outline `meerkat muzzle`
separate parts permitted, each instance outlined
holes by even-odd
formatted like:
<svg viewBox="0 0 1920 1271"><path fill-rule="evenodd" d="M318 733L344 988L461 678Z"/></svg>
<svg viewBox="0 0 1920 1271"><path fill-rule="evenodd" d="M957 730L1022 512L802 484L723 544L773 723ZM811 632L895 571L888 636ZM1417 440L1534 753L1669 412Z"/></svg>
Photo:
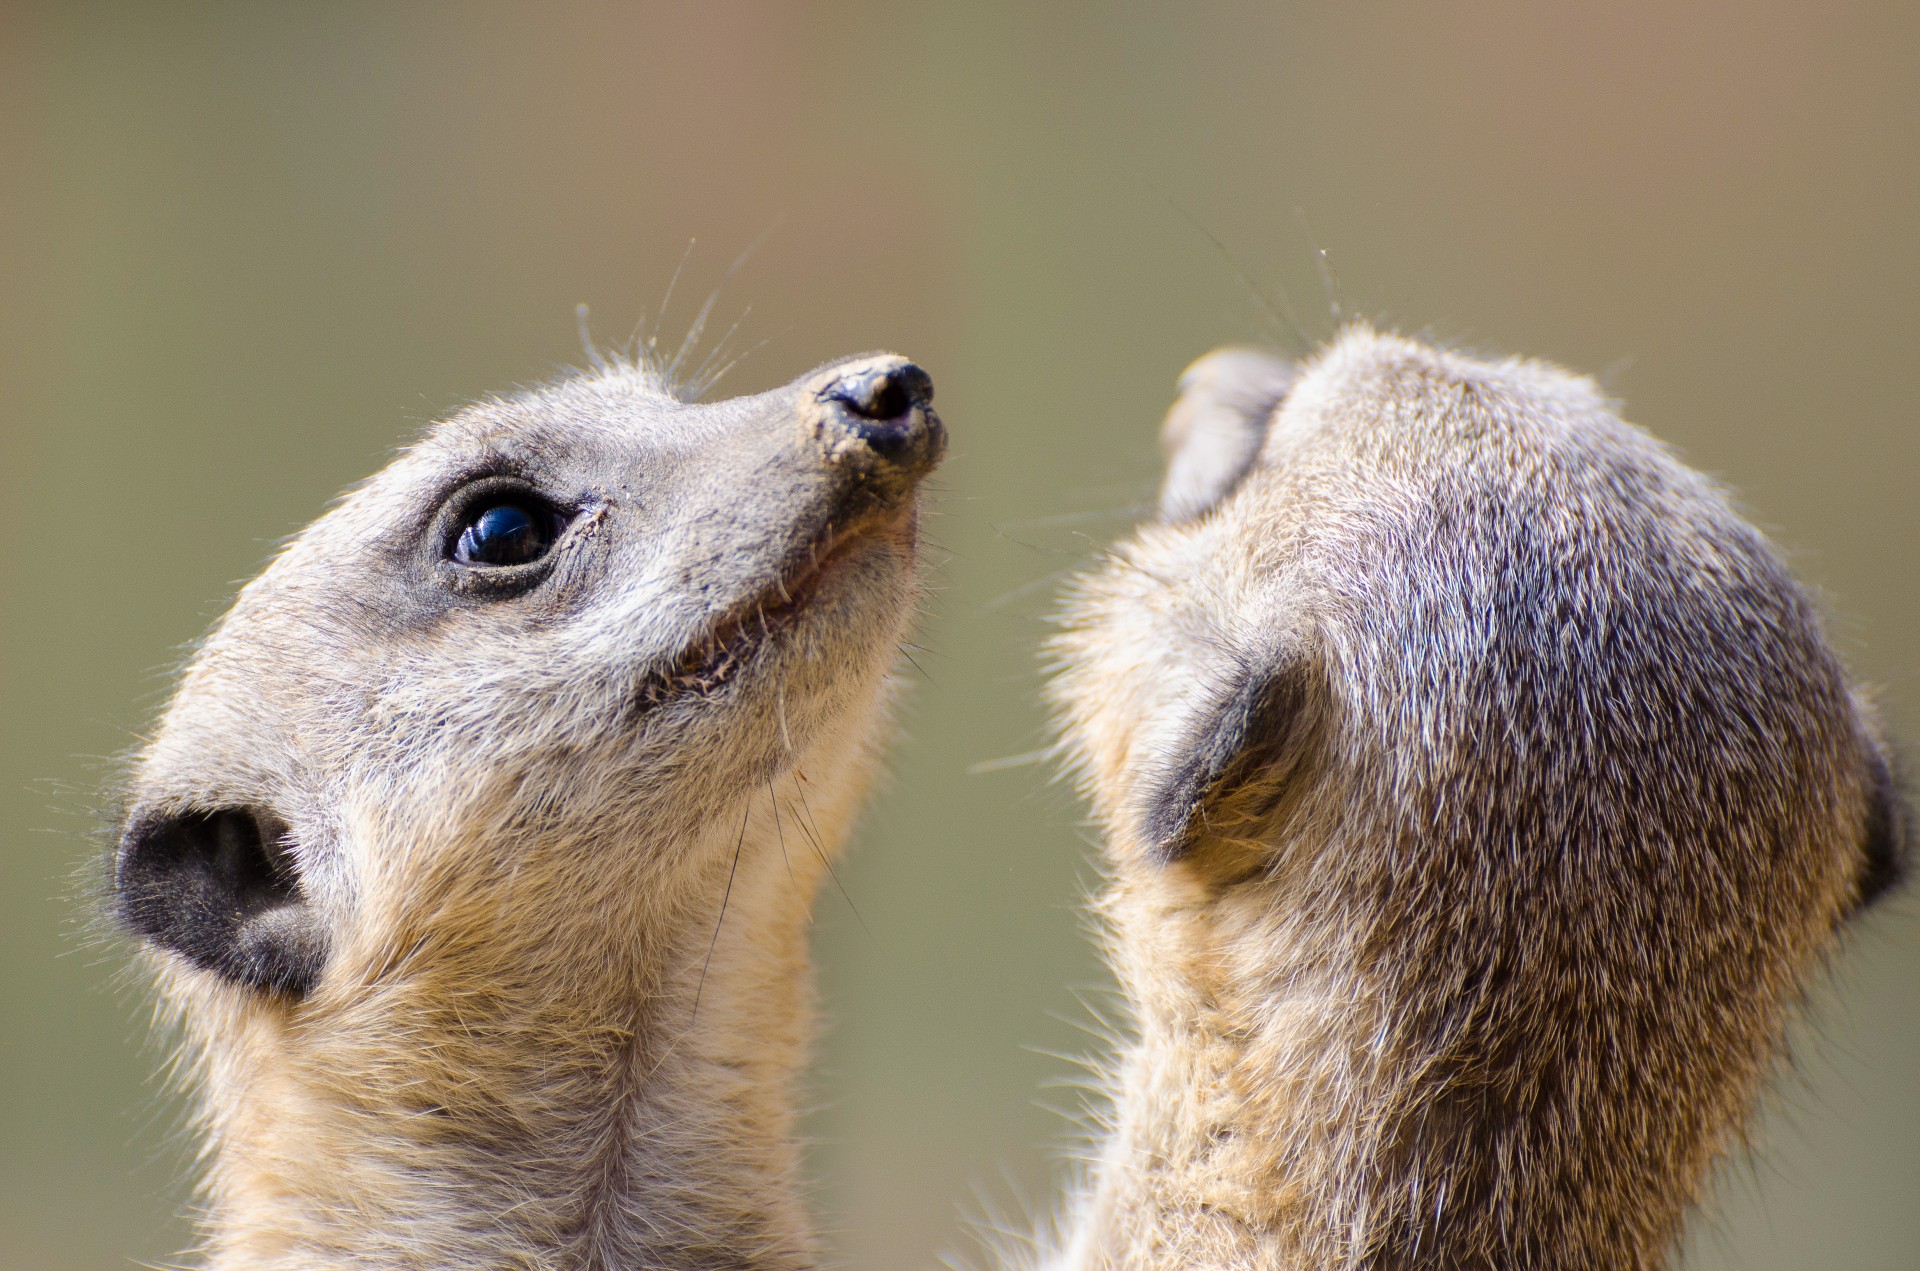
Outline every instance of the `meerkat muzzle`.
<svg viewBox="0 0 1920 1271"><path fill-rule="evenodd" d="M946 429L932 409L933 386L930 376L919 366L899 356L890 354L861 359L825 370L810 387L810 398L802 408L803 422L822 445L830 462L850 467L866 479L903 492L932 470L945 452Z"/></svg>

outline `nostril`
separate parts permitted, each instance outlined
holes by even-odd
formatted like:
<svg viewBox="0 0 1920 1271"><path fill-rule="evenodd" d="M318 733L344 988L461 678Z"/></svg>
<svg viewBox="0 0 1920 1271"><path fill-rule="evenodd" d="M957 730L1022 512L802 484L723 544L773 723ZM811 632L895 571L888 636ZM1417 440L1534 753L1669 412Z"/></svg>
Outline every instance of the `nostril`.
<svg viewBox="0 0 1920 1271"><path fill-rule="evenodd" d="M897 378L890 376L877 381L869 401L854 404L855 412L865 417L877 420L891 419L906 412L910 407L910 400Z"/></svg>
<svg viewBox="0 0 1920 1271"><path fill-rule="evenodd" d="M925 407L932 399L932 380L922 368L910 363L896 363L849 372L832 383L823 395L844 404L854 415L871 421L885 421L897 419L916 407Z"/></svg>

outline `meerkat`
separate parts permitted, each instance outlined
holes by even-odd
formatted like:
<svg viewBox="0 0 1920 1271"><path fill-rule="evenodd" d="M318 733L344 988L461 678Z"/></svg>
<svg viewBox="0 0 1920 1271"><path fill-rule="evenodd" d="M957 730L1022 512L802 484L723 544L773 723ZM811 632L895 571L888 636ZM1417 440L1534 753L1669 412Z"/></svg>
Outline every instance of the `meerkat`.
<svg viewBox="0 0 1920 1271"><path fill-rule="evenodd" d="M874 769L897 651L916 603L917 490L945 447L925 372L891 354L830 364L770 393L712 404L683 400L647 367L621 363L469 409L434 428L285 547L200 646L130 776L112 875L119 919L145 942L165 1006L178 1016L207 1159L201 1264L210 1269L800 1268L817 1260L799 1190L793 1085L809 1036L808 906Z"/></svg>
<svg viewBox="0 0 1920 1271"><path fill-rule="evenodd" d="M1660 1268L1713 1161L1738 1143L1791 1011L1848 921L1900 878L1908 823L1874 712L1828 648L1814 604L1722 490L1618 414L1591 382L1537 361L1481 361L1358 326L1300 365L1244 349L1216 352L1190 368L1162 432L1168 463L1157 514L1077 584L1052 652L1063 743L1104 834L1107 883L1097 906L1134 1027L1111 1064L1111 1114L1048 1265L1055 1268Z"/></svg>

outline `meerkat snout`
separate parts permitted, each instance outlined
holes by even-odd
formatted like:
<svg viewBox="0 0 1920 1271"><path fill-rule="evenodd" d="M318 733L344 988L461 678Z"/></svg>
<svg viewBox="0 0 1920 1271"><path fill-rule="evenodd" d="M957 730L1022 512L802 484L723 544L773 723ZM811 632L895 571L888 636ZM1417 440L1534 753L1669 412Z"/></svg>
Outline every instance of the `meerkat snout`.
<svg viewBox="0 0 1920 1271"><path fill-rule="evenodd" d="M833 461L848 464L883 494L924 474L944 454L945 432L932 408L933 382L924 370L899 356L885 355L854 360L817 373L807 386L813 401L812 428Z"/></svg>

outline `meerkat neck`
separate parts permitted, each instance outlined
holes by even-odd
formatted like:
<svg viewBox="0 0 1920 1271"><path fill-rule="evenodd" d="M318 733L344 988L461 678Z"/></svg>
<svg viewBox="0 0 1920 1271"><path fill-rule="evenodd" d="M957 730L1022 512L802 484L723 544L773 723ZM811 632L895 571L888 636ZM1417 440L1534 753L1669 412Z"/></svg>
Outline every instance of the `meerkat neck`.
<svg viewBox="0 0 1920 1271"><path fill-rule="evenodd" d="M351 1005L334 1004L324 1036L303 1031L298 1011L240 1002L228 1015L197 1019L213 1151L210 1255L213 1268L399 1267L807 1267L817 1260L800 1195L794 1088L810 1035L811 979L806 949L807 910L826 858L802 840L793 802L761 796L713 858L710 878L663 905L657 883L644 913L620 914L619 893L647 896L646 881L581 879L573 905L543 907L567 929L487 931L484 975L444 971L462 959L446 952L439 969L372 977Z"/></svg>
<svg viewBox="0 0 1920 1271"><path fill-rule="evenodd" d="M1287 1219L1278 1209L1310 1191L1310 1180L1289 1177L1285 1189L1269 1187L1282 1145L1334 1112L1303 1088L1297 1101L1268 1101L1248 1097L1274 1074L1260 1074L1248 1047L1250 1031L1221 993L1235 991L1231 969L1209 960L1202 948L1219 949L1204 910L1116 878L1102 905L1111 962L1132 1014L1133 1034L1118 1050L1105 1077L1113 1102L1105 1113L1107 1131L1090 1164L1090 1175L1071 1212L1056 1270L1183 1265L1290 1266L1295 1263L1269 1256ZM1265 967L1261 979L1289 986L1269 1003L1274 1010L1308 1012L1314 988ZM1319 1057L1302 1053L1292 1058L1299 1071L1310 1073ZM1231 1263L1217 1262L1223 1250L1237 1251Z"/></svg>
<svg viewBox="0 0 1920 1271"><path fill-rule="evenodd" d="M1321 894L1291 917L1264 898L1180 896L1173 885L1131 886L1123 877L1104 902L1117 974L1134 1010L1135 1036L1116 1056L1109 1130L1070 1222L1060 1268L1165 1266L1449 1268L1510 1265L1639 1269L1660 1267L1717 1143L1714 1120L1623 1067L1610 1085L1574 1060L1584 1023L1559 1018L1547 1003L1483 998L1441 1020L1421 1014L1414 986L1395 979L1424 972L1379 956L1381 931L1334 931L1310 913L1354 912L1353 899ZM1499 1044L1458 1045L1463 1011L1501 1036ZM1522 1055L1539 1071L1521 1072L1508 1062Z"/></svg>

